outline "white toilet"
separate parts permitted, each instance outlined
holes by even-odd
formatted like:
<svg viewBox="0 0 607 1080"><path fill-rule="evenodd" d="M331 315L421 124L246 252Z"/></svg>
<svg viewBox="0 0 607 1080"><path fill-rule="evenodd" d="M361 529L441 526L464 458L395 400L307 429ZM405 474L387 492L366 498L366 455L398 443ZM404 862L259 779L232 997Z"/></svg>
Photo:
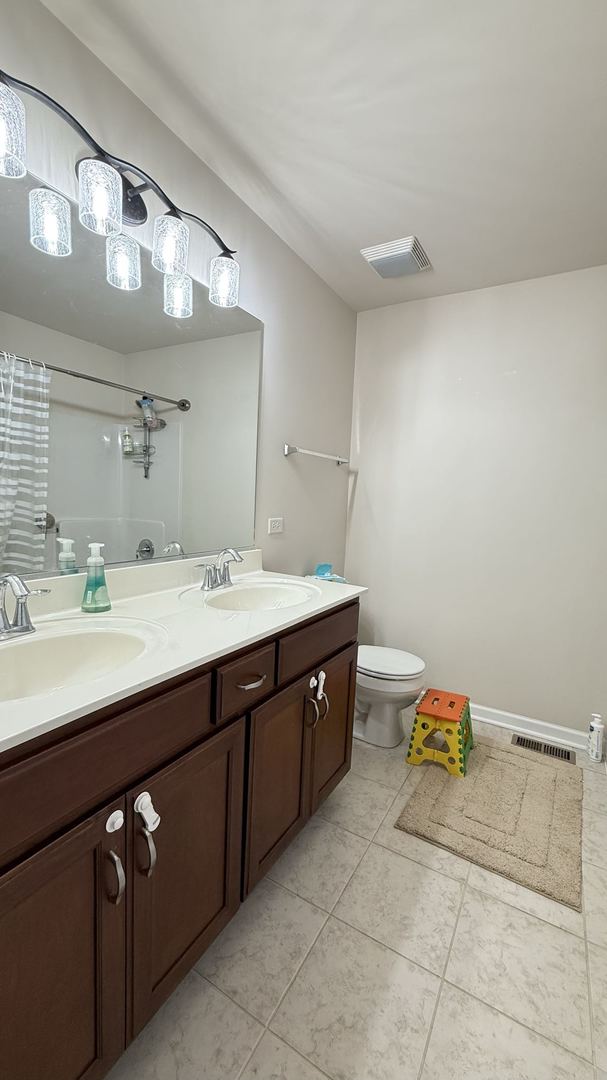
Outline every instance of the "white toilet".
<svg viewBox="0 0 607 1080"><path fill-rule="evenodd" d="M353 733L356 738L380 747L392 748L400 744L405 737L400 712L414 703L424 688L425 662L416 655L396 649L364 645L358 649L355 716Z"/></svg>

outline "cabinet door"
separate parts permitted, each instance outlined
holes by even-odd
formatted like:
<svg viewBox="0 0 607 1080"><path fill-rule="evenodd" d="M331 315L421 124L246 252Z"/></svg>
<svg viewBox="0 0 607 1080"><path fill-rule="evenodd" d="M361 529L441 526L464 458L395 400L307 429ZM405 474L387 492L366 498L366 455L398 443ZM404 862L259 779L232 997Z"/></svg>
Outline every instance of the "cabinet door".
<svg viewBox="0 0 607 1080"><path fill-rule="evenodd" d="M245 723L243 719L134 788L127 797L132 835L132 996L129 1028L135 1036L236 911L240 901ZM148 811L148 824L134 808L141 793L148 791L153 809Z"/></svg>
<svg viewBox="0 0 607 1080"><path fill-rule="evenodd" d="M352 746L352 735L356 679L357 645L349 647L324 664L318 672L325 672L324 696L319 703L320 717L313 729L311 780L311 812L313 813L350 769Z"/></svg>
<svg viewBox="0 0 607 1080"><path fill-rule="evenodd" d="M306 821L309 814L309 797L308 792L313 713L310 684L310 673L251 713L247 843L244 889L247 894L263 876Z"/></svg>
<svg viewBox="0 0 607 1080"><path fill-rule="evenodd" d="M95 1080L105 1075L125 1047L125 904L124 900L125 828L110 833L105 829L111 811L124 811L124 802L116 802L0 877L0 1074L10 1080Z"/></svg>

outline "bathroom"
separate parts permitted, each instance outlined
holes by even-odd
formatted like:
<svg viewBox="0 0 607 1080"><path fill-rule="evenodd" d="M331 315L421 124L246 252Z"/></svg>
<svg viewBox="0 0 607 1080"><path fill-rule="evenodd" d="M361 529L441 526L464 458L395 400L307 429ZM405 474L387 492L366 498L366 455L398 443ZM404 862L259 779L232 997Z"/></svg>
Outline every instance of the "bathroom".
<svg viewBox="0 0 607 1080"><path fill-rule="evenodd" d="M0 275L0 746L0 1072L10 1080L409 1080L606 1080L607 1069L607 782L599 716L607 711L605 533L607 274L605 125L607 12L599 0L427 3L244 5L176 4L23 0L3 6L0 42L0 162L11 140L21 167L0 174L3 253ZM82 159L117 170L122 180L120 222L105 238L83 223ZM170 269L156 267L156 219L188 225L185 293L168 296ZM441 733L440 696L461 708L461 761L419 733L424 722ZM61 231L69 221L69 256L55 258L35 243L33 190ZM111 288L109 253L116 237L128 237L140 288ZM29 439L38 447L36 484L25 482L26 527L9 481ZM26 441L11 386L30 395ZM97 602L80 610L90 584Z"/></svg>

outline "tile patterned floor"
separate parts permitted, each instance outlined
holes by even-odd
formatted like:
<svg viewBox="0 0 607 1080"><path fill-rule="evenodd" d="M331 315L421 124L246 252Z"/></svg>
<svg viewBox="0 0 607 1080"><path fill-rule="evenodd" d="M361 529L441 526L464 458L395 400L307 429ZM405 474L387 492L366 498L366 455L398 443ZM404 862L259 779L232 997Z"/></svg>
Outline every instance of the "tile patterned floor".
<svg viewBox="0 0 607 1080"><path fill-rule="evenodd" d="M109 1075L115 1080L446 1080L607 1080L607 771L583 760L585 792L583 841L584 909L582 915L392 827L423 773L404 764L404 748L386 752L355 743L352 770L250 897L226 929ZM476 724L476 732L507 739L510 732Z"/></svg>

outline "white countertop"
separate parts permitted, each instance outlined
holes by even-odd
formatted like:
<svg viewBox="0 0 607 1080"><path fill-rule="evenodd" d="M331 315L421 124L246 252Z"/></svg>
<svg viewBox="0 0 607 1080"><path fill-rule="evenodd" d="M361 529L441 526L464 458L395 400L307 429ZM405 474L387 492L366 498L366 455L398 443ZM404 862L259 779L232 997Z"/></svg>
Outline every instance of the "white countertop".
<svg viewBox="0 0 607 1080"><path fill-rule="evenodd" d="M293 582L318 587L312 598L294 607L252 612L231 612L215 609L205 604L205 594L199 593L200 603L179 598L203 574L190 563L175 563L175 574L181 573L181 580L170 587L113 601L111 613L90 616L73 607L62 608L51 615L37 616L32 602L33 619L38 632L19 641L0 644L0 649L27 649L28 643L50 635L58 619L69 619L72 626L85 629L107 618L109 628L129 627L129 620L140 620L148 624L150 641L142 654L112 672L82 683L59 687L50 692L0 703L0 752L43 734L146 688L150 687L273 635L359 596L366 591L363 587L270 573L257 569L246 574L233 576L234 583L262 581ZM112 597L112 576L122 572L109 570L108 575L109 590ZM163 564L162 583L167 582L167 564ZM44 581L52 587L59 579ZM42 610L42 601L36 601L37 611ZM75 635L75 662L77 658L77 639ZM84 579L79 575L77 588Z"/></svg>

